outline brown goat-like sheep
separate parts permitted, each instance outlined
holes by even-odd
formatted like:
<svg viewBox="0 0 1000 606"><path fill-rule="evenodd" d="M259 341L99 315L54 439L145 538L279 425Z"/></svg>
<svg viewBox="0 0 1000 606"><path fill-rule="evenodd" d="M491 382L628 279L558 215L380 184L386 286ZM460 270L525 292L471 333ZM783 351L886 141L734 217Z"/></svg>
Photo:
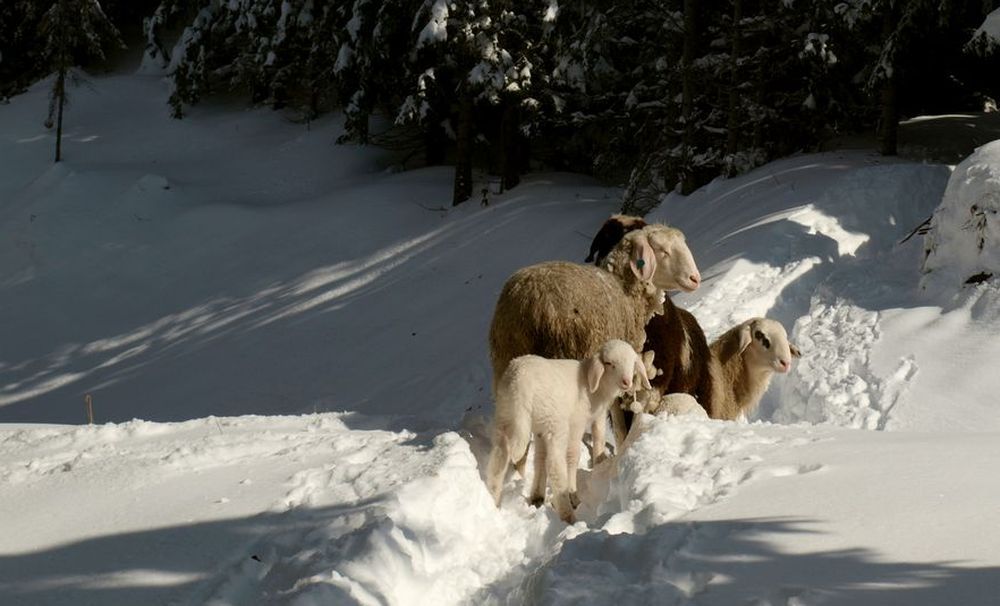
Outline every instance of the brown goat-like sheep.
<svg viewBox="0 0 1000 606"><path fill-rule="evenodd" d="M646 339L642 350L654 352L653 363L658 371L651 381L653 389L651 393L642 394L643 412L655 412L663 395L674 393L684 393L693 396L709 415L713 394L713 378L710 369L711 352L704 331L691 313L675 305L668 297L664 302L664 313L651 318L645 327ZM634 410L624 410L623 427L614 426L616 440L622 440L631 427Z"/></svg>

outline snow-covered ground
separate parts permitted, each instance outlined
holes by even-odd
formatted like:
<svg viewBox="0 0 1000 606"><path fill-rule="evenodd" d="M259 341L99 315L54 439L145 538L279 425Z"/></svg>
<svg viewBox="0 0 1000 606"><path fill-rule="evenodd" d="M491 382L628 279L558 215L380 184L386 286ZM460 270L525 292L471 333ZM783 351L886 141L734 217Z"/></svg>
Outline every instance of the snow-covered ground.
<svg viewBox="0 0 1000 606"><path fill-rule="evenodd" d="M449 209L451 171L437 168L398 172L384 152L336 144L338 118L297 125L272 112L220 106L202 108L180 123L167 117L163 84L156 77L112 76L74 92L62 164L51 165L52 137L43 127L46 89L38 87L0 110L0 604L626 604L995 604L1000 582L1000 529L993 512L1000 499L1000 372L1000 293L995 280L965 286L960 259L934 266L957 281L946 288L922 274L923 236L900 242L938 208L951 172L942 165L893 162L855 151L791 158L667 201L651 216L683 228L705 278L701 290L675 299L697 316L711 337L752 314L784 321L805 356L773 384L751 424L647 417L622 456L581 474L581 522L567 527L549 510L528 507L521 478L510 479L501 510L494 507L481 480L491 411L485 336L495 298L511 271L539 260L584 258L593 232L618 205L618 191L571 174L535 174L510 193ZM86 394L91 395L97 424L84 426Z"/></svg>

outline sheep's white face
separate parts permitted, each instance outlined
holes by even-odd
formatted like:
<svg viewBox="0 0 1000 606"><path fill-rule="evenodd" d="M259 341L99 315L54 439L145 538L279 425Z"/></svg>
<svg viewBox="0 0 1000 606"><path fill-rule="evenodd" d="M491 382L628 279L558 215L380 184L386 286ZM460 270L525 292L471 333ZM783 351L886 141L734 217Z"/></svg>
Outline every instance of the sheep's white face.
<svg viewBox="0 0 1000 606"><path fill-rule="evenodd" d="M645 389L651 389L643 362L639 356L628 343L620 340L612 340L603 345L596 357L601 365L601 371L598 375L598 380L608 386L614 386L615 392L633 392L636 387L633 377L639 374L639 381Z"/></svg>
<svg viewBox="0 0 1000 606"><path fill-rule="evenodd" d="M701 277L691 252L681 231L674 228L662 228L649 231L649 242L657 258L657 267L652 281L658 288L668 291L682 290L686 292L692 292L700 286Z"/></svg>
<svg viewBox="0 0 1000 606"><path fill-rule="evenodd" d="M797 347L789 342L786 330L780 323L774 320L763 318L757 318L747 322L744 328L744 334L740 336L745 340L749 334L749 343L746 348L744 356L748 363L760 368L780 373L786 373L790 370L792 358L802 357Z"/></svg>

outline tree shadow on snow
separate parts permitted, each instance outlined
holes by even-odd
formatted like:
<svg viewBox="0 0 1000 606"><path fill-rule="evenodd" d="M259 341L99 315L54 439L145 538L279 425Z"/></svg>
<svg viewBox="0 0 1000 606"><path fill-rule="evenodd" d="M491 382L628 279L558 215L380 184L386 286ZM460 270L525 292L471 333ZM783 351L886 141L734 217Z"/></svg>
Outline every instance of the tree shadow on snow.
<svg viewBox="0 0 1000 606"><path fill-rule="evenodd" d="M809 540L823 532L821 522L800 519L753 519L667 523L640 535L585 532L567 540L548 562L527 561L465 599L463 603L552 604L786 604L827 604L925 606L952 603L975 606L994 605L996 587L1000 586L1000 567L982 567L969 562L892 562L867 549L852 548L823 551L810 548ZM385 548L392 533L378 517L369 515L378 499L345 506L306 509L97 537L27 553L0 555L0 593L6 606L173 604L201 604L215 598L234 605L287 604L306 591L323 603L351 605L360 602L343 587L329 581L341 575L379 594L381 590L358 576L373 549ZM389 604L421 604L421 596L404 590L437 581L446 583L461 570L410 570L405 552L395 552L400 592L379 598ZM393 587L392 578L381 578L377 587ZM226 554L214 561L203 553Z"/></svg>
<svg viewBox="0 0 1000 606"><path fill-rule="evenodd" d="M529 191L529 184L485 209L471 203L447 213L443 218L407 202L376 205L367 218L405 235L386 247L384 235L374 247L364 238L353 237L361 247L346 258L343 246L319 252L325 244L289 234L289 248L304 249L285 262L263 261L259 270L221 279L215 295L205 299L202 291L179 289L169 293L168 301L154 305L108 301L108 306L53 302L51 311L71 320L73 335L55 328L23 335L24 343L6 340L0 362L0 422L84 422L83 395L92 393L96 422L123 421L137 417L157 421L183 420L211 415L280 414L344 410L406 419L405 425L418 431L456 421L467 408L488 405L490 399L486 337L494 303L504 281L517 267L559 256L555 251L584 249L586 238L580 235L608 215L615 201L598 195L602 189L584 184L577 193ZM539 232L538 225L558 225L547 238L525 237ZM336 235L359 230L348 225L333 228ZM405 173L395 187L408 190ZM99 287L85 297L104 297ZM503 256L483 254L493 250L504 250ZM25 319L34 322L39 314L28 314Z"/></svg>
<svg viewBox="0 0 1000 606"><path fill-rule="evenodd" d="M519 571L484 589L469 603L568 604L688 604L711 605L749 604L759 606L798 604L825 604L925 606L953 603L974 606L994 605L996 587L1000 586L1000 567L984 567L958 562L893 562L868 549L848 548L826 551L809 549L809 538L823 532L820 522L800 519L751 519L668 523L641 535L588 532L567 540L553 559L532 570Z"/></svg>
<svg viewBox="0 0 1000 606"><path fill-rule="evenodd" d="M228 604L286 603L296 581L331 570L326 563L349 559L365 546L365 539L376 530L379 520L370 515L382 496L348 505L265 513L249 517L197 523L96 537L25 553L0 555L0 595L5 606L52 606L73 605L129 606L139 604L203 604L216 597ZM349 603L345 598L331 603Z"/></svg>

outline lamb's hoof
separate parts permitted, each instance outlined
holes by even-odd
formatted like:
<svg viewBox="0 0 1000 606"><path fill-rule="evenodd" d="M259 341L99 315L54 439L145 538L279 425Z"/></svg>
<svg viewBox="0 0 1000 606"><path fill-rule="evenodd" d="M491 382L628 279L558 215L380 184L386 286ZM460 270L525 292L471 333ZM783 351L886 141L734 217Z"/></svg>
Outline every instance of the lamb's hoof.
<svg viewBox="0 0 1000 606"><path fill-rule="evenodd" d="M576 492L569 493L569 501L572 508L575 509L580 505L580 498Z"/></svg>
<svg viewBox="0 0 1000 606"><path fill-rule="evenodd" d="M606 452L604 452L597 456L593 461L592 468L610 459L610 455Z"/></svg>
<svg viewBox="0 0 1000 606"><path fill-rule="evenodd" d="M531 496L528 501L530 506L537 508L541 508L544 504L544 497L538 496Z"/></svg>

